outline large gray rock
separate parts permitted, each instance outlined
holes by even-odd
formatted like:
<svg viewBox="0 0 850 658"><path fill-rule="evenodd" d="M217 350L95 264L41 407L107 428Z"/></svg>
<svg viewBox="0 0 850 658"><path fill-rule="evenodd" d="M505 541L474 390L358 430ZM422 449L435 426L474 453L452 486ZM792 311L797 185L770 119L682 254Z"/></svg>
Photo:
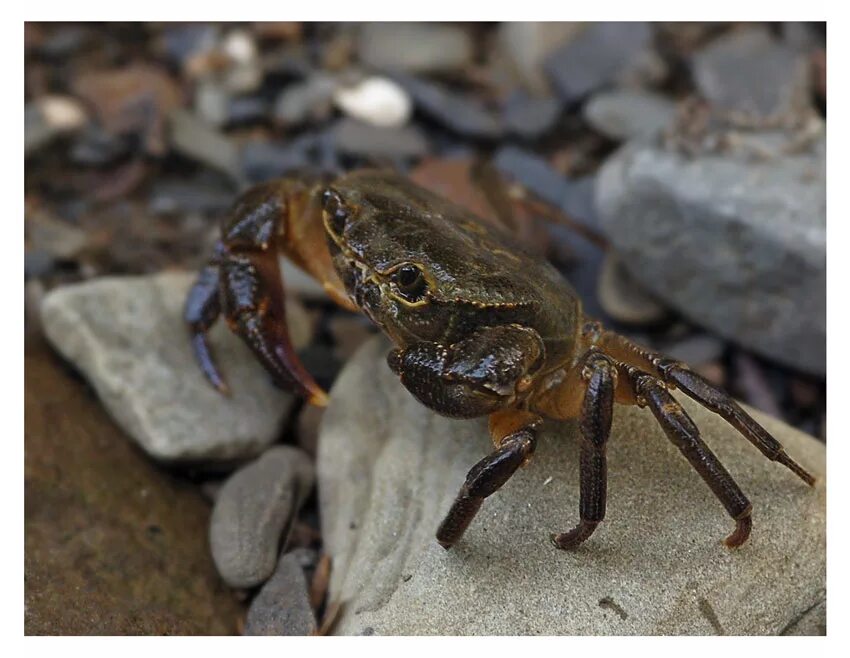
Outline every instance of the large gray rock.
<svg viewBox="0 0 850 658"><path fill-rule="evenodd" d="M221 576L230 586L244 588L256 586L269 578L275 569L279 546L283 532L312 487L314 476L312 461L304 452L290 446L275 446L267 451L257 460L237 470L225 483L216 498L210 524L210 545L214 561Z"/></svg>
<svg viewBox="0 0 850 658"><path fill-rule="evenodd" d="M93 386L110 414L151 457L168 461L228 460L256 455L277 438L283 420L292 405L293 397L272 386L269 376L238 337L221 322L211 331L211 343L223 373L231 385L232 397L223 397L208 384L195 362L181 314L187 291L196 276L192 273L175 272L143 277L110 277L56 289L43 300L42 318L47 337L58 351L80 369ZM293 301L286 304L294 344L301 347L309 340L310 328L304 309Z"/></svg>
<svg viewBox="0 0 850 658"><path fill-rule="evenodd" d="M578 552L560 552L549 543L548 533L568 529L577 519L579 485L577 424L548 422L533 461L488 500L462 540L447 552L434 539L435 531L470 467L492 448L484 420L460 421L441 418L415 401L383 363L389 345L379 337L365 345L340 374L322 425L318 461L323 538L334 565L329 600L344 603L336 632L344 634L777 634L788 627L807 628L799 622L825 598L825 483L810 490L791 473L767 460L719 418L686 400L685 407L754 503L755 530L748 544L732 552L719 542L734 526L712 494L666 438L647 410L617 406L609 451L609 499L607 520ZM753 415L780 439L794 457L820 477L824 473L825 449L821 443L755 411Z"/></svg>
<svg viewBox="0 0 850 658"><path fill-rule="evenodd" d="M825 374L826 338L826 251L825 140L822 136L803 149L782 151L783 137L776 135L752 135L737 149L688 157L647 143L626 147L606 162L597 179L596 203L601 225L633 275L658 297L698 323L773 360L816 374ZM775 150L766 158L751 156L762 147Z"/></svg>

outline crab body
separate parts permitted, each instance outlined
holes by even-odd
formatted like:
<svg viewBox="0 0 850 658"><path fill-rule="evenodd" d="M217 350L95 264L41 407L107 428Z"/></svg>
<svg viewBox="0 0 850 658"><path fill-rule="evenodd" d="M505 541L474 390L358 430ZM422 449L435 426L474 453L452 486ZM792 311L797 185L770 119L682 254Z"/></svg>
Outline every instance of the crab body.
<svg viewBox="0 0 850 658"><path fill-rule="evenodd" d="M517 245L510 234L394 173L367 170L332 179L291 178L260 185L240 196L223 225L221 241L188 297L185 315L199 363L213 386L228 391L206 341L206 332L222 313L280 385L301 392L314 404L326 404L326 396L296 358L286 328L278 254L284 254L317 279L332 299L345 308L365 313L395 343L387 364L420 402L442 415L464 418L487 416L495 450L472 468L436 537L447 549L459 539L485 500L531 459L543 418L579 418L582 438L580 521L571 531L551 536L557 548L570 549L585 541L604 518L607 492L606 449L615 402L649 407L668 436L715 493L737 525L725 543L735 547L747 540L751 527L751 505L669 390L677 387L730 422L768 458L780 462L811 485L814 479L788 456L779 444L728 396L682 364L642 348L584 316L578 295L551 265Z"/></svg>

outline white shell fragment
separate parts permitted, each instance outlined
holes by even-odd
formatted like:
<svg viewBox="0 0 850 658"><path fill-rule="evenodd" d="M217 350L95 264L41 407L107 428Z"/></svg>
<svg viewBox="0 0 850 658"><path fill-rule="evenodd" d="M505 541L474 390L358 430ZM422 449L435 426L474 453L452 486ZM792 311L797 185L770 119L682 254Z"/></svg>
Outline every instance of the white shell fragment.
<svg viewBox="0 0 850 658"><path fill-rule="evenodd" d="M338 89L334 96L335 105L349 116L378 127L401 127L409 120L412 110L412 103L410 98L404 90L397 84L389 79L378 77L372 77L364 80L352 87Z"/></svg>

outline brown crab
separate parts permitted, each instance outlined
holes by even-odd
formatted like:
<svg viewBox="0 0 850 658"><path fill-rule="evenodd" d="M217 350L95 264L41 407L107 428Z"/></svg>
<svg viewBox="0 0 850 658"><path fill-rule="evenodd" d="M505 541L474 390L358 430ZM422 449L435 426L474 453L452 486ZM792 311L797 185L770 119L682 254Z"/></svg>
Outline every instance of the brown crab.
<svg viewBox="0 0 850 658"><path fill-rule="evenodd" d="M396 343L387 363L419 401L440 414L463 419L488 415L494 451L471 469L454 503L437 532L438 543L448 549L462 536L486 497L498 490L532 455L543 418L579 419L582 440L580 452L580 521L572 530L551 536L556 547L570 550L588 539L605 516L607 483L606 449L615 402L649 408L665 432L722 503L737 525L724 542L734 548L746 541L751 531L751 503L699 434L698 429L669 391L675 387L725 419L769 459L783 464L811 486L815 479L785 453L781 445L728 395L679 362L642 348L583 315L577 294L552 266L515 245L510 236L466 211L390 172L361 171L330 181L303 178L283 179L254 187L239 198L224 223L215 253L190 292L185 311L198 361L209 381L224 393L227 389L209 350L205 334L222 313L233 331L245 340L279 385L302 392L313 404L326 404L325 394L299 362L288 339L278 253L283 253L319 281L332 299L348 310L361 310Z"/></svg>

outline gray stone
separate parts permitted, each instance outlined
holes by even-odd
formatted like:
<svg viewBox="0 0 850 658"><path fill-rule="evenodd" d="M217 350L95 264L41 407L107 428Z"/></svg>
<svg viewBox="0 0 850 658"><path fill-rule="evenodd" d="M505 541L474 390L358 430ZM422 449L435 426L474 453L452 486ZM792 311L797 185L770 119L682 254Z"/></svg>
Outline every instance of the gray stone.
<svg viewBox="0 0 850 658"><path fill-rule="evenodd" d="M501 117L484 106L475 97L455 92L441 85L422 79L404 75L397 75L396 79L411 96L417 108L456 133L473 138L499 138L504 128Z"/></svg>
<svg viewBox="0 0 850 658"><path fill-rule="evenodd" d="M334 562L329 599L344 602L336 633L393 635L426 634L776 634L825 597L825 448L820 442L760 413L753 415L784 443L789 453L822 479L810 490L791 473L767 460L720 418L685 399L682 403L754 504L755 527L749 542L733 552L719 542L734 526L720 504L666 438L648 410L617 406L609 449L608 517L590 540L576 552L560 552L549 543L548 533L568 529L578 516L578 424L548 421L532 463L489 498L462 540L450 552L440 548L433 535L471 466L492 448L485 419L466 421L441 418L414 400L384 364L388 343L378 338L364 346L339 376L321 427L318 472L324 543Z"/></svg>
<svg viewBox="0 0 850 658"><path fill-rule="evenodd" d="M245 178L254 183L263 182L299 169L306 169L310 163L306 149L289 143L281 143L264 140L248 142L244 145L241 151L242 166Z"/></svg>
<svg viewBox="0 0 850 658"><path fill-rule="evenodd" d="M231 177L234 181L241 182L241 172L239 151L235 143L208 123L190 111L180 109L172 112L169 118L171 131L171 141L174 149L186 157L199 162L224 173Z"/></svg>
<svg viewBox="0 0 850 658"><path fill-rule="evenodd" d="M588 24L579 22L553 22L512 21L500 23L497 35L497 45L493 57L505 56L520 83L526 90L536 94L547 94L551 89L543 70L543 63L547 56L559 48L563 47L585 28Z"/></svg>
<svg viewBox="0 0 850 658"><path fill-rule="evenodd" d="M694 81L701 94L718 109L739 112L758 117L769 117L788 114L809 105L809 67L805 54L774 40L764 27L756 27L732 32L717 39L694 55L692 63Z"/></svg>
<svg viewBox="0 0 850 658"><path fill-rule="evenodd" d="M443 24L380 22L372 22L363 24L360 30L358 41L358 51L360 59L364 64L383 70L401 70L415 72L449 71L459 69L470 63L473 52L472 43L464 28Z"/></svg>
<svg viewBox="0 0 850 658"><path fill-rule="evenodd" d="M611 318L623 323L633 325L650 325L658 323L668 315L667 309L660 303L630 274L616 254L608 252L604 259L598 281L597 297L602 307Z"/></svg>
<svg viewBox="0 0 850 658"><path fill-rule="evenodd" d="M584 107L584 117L594 128L606 136L616 140L623 140L654 135L671 123L675 116L675 104L662 96L649 92L637 90L619 89L595 94Z"/></svg>
<svg viewBox="0 0 850 658"><path fill-rule="evenodd" d="M314 74L304 81L292 84L285 88L276 99L273 113L276 120L287 125L297 125L311 120L320 121L327 119L332 111L334 93L338 86L334 77L324 74Z"/></svg>
<svg viewBox="0 0 850 658"><path fill-rule="evenodd" d="M265 583L251 603L247 615L244 635L256 636L302 636L311 635L317 631L315 616L311 607L305 574L296 555L289 553L282 556L272 577Z"/></svg>
<svg viewBox="0 0 850 658"><path fill-rule="evenodd" d="M531 139L539 138L553 128L561 114L564 105L559 99L550 97L539 98L529 97L523 94L518 94L508 101L504 109L503 118L506 128L512 133L522 138Z"/></svg>
<svg viewBox="0 0 850 658"><path fill-rule="evenodd" d="M646 22L601 22L592 24L565 45L546 58L544 66L553 84L565 102L572 103L610 82L629 69L631 64L651 47L652 29Z"/></svg>
<svg viewBox="0 0 850 658"><path fill-rule="evenodd" d="M277 438L283 420L292 405L293 398L272 385L267 374L240 339L221 322L211 331L210 340L225 378L231 383L232 397L223 397L208 384L194 360L182 315L183 303L195 274L174 272L144 277L110 277L56 289L43 300L42 317L47 336L56 349L79 369L93 386L110 414L151 457L167 461L228 460L256 455ZM287 312L294 344L300 348L309 340L310 326L304 310L294 302L287 302Z"/></svg>
<svg viewBox="0 0 850 658"><path fill-rule="evenodd" d="M216 498L210 523L210 547L216 567L223 580L232 587L243 588L253 587L267 580L274 571L282 536L313 485L314 473L311 459L300 450L289 446L275 446L266 451L260 458L236 471L223 485Z"/></svg>
<svg viewBox="0 0 850 658"><path fill-rule="evenodd" d="M344 153L354 155L379 158L410 158L424 155L429 151L428 141L420 130L412 125L395 128L373 126L350 118L343 118L334 125L332 132L337 148Z"/></svg>
<svg viewBox="0 0 850 658"><path fill-rule="evenodd" d="M820 138L809 148L756 161L736 151L704 154L691 158L649 145L630 145L606 162L597 178L596 197L600 222L631 273L658 297L699 324L776 361L816 374L825 373L826 305L825 139Z"/></svg>

